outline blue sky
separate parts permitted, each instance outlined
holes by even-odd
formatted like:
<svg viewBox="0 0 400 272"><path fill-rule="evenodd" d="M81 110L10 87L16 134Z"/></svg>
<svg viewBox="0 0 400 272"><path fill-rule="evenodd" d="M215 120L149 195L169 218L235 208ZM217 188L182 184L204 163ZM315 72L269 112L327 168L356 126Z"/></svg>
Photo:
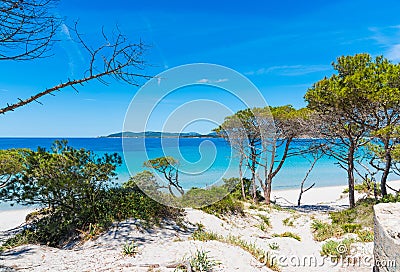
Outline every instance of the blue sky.
<svg viewBox="0 0 400 272"><path fill-rule="evenodd" d="M330 64L339 56L365 52L375 55L383 55L395 62L400 61L400 3L396 1L227 1L133 1L126 0L94 1L61 0L56 12L64 18L65 25L73 25L74 21L79 20L79 27L90 43L95 43L103 25L108 32L116 25L133 41L143 40L149 47L144 58L149 65L144 73L155 75L169 68L190 63L213 63L229 67L245 75L259 88L270 106L291 104L297 107L305 106L303 98L305 92L313 83L333 73ZM65 89L53 96L44 97L40 100L44 105L34 103L0 116L0 137L93 137L121 131L126 110L138 88L117 82L105 86L95 81L79 88L79 95L72 89ZM54 49L52 57L30 62L1 61L0 66L0 107L68 79L79 77L86 59L81 49L68 40L65 29L61 28L58 34L61 41ZM165 108L159 108L157 112L161 118L170 111L171 103L178 106L191 99L203 99L209 90L199 88L184 89L179 95L171 96ZM205 132L213 126L201 121L197 126L191 124L190 129ZM149 129L161 130L159 120L149 125Z"/></svg>

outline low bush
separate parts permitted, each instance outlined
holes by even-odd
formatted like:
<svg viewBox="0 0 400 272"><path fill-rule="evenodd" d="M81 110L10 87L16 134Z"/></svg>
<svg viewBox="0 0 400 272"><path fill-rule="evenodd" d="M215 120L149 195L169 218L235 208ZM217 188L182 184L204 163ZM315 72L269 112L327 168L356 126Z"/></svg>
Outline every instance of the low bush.
<svg viewBox="0 0 400 272"><path fill-rule="evenodd" d="M136 242L129 242L125 244L124 243L122 250L122 254L125 256L135 256L138 252L138 248L137 244L134 243Z"/></svg>
<svg viewBox="0 0 400 272"><path fill-rule="evenodd" d="M341 228L334 224L330 224L319 220L314 220L311 225L312 230L313 234L314 240L319 241L323 241L328 239L332 237L338 237L345 233L343 231Z"/></svg>
<svg viewBox="0 0 400 272"><path fill-rule="evenodd" d="M208 206L201 208L202 211L218 216L222 216L228 214L232 214L243 215L244 213L244 208L243 203L233 198L232 196L228 195L222 199Z"/></svg>
<svg viewBox="0 0 400 272"><path fill-rule="evenodd" d="M374 232L371 230L360 230L356 231L358 238L361 242L373 242L374 240Z"/></svg>
<svg viewBox="0 0 400 272"><path fill-rule="evenodd" d="M225 237L212 232L207 232L200 228L192 234L193 239L202 241L215 240L222 242L227 243L231 245L238 246L252 255L258 260L263 263L268 267L275 271L279 271L280 269L275 259L271 256L270 252L265 251L262 249L258 248L255 244L246 242L239 237L235 236L231 236Z"/></svg>
<svg viewBox="0 0 400 272"><path fill-rule="evenodd" d="M301 237L297 234L290 232L283 232L285 233L278 234L274 234L271 236L276 237L287 237L295 239L299 241L301 241Z"/></svg>
<svg viewBox="0 0 400 272"><path fill-rule="evenodd" d="M323 244L320 252L321 256L326 256L330 257L335 260L336 259L342 256L342 257L346 256L350 253L351 249L351 245L354 243L354 239L345 239L341 241L338 241L330 240Z"/></svg>
<svg viewBox="0 0 400 272"><path fill-rule="evenodd" d="M66 142L56 141L50 152L40 148L36 151L28 151L24 153L24 165L20 169L20 173L14 177L13 181L0 190L0 199L6 200L26 205L34 204L43 207L41 211L28 216L29 222L28 228L4 244L9 247L24 242L44 244L51 246L62 246L81 239L90 239L107 229L113 222L132 217L142 220L144 224L155 224L166 218L178 219L181 214L181 210L163 206L142 193L137 186L130 186L126 187L116 186L113 182L116 166L121 163L121 159L117 154L98 156L91 152L84 149L75 149L68 146Z"/></svg>
<svg viewBox="0 0 400 272"><path fill-rule="evenodd" d="M347 233L354 233L362 228L361 224L351 223L345 223L341 225L340 226L346 234Z"/></svg>

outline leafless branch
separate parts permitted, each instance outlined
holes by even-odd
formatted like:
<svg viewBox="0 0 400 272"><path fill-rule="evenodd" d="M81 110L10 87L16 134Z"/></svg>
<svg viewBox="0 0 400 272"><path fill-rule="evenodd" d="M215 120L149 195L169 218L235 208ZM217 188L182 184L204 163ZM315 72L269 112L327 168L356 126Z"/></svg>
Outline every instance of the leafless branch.
<svg viewBox="0 0 400 272"><path fill-rule="evenodd" d="M18 98L18 102L10 104L0 109L1 114L11 111L35 101L41 103L38 99L44 96L68 87L72 88L78 92L77 87L95 79L105 84L109 84L105 79L110 78L137 86L139 85L138 78L149 79L152 77L137 72L145 67L142 58L145 49L145 45L141 41L136 44L131 43L119 32L115 32L109 38L103 31L102 35L104 39L103 43L99 45L94 50L89 47L83 37L83 34L80 34L75 23L74 32L78 41L86 51L89 59L89 63L86 71L80 79L69 80L55 86L39 92L26 99L22 99Z"/></svg>

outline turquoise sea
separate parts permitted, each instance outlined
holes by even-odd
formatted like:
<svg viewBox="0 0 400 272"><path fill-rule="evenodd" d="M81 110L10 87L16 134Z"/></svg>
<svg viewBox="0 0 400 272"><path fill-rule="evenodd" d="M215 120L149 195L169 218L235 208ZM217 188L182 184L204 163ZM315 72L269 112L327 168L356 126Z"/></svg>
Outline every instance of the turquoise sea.
<svg viewBox="0 0 400 272"><path fill-rule="evenodd" d="M186 189L193 187L202 187L216 183L223 178L238 177L238 159L225 140L218 138L145 138L67 138L69 145L78 148L83 148L94 151L98 155L117 152L123 159L123 164L117 168L118 178L117 182L124 182L131 176L146 169L142 164L146 160L166 155L176 157L180 162L180 174L179 179L182 186ZM334 160L324 156L318 161L306 182L306 186L315 182L317 187L341 185L347 185L346 172L337 166ZM297 188L309 168L310 162L305 157L290 157L286 161L282 169L276 177L273 184L273 190ZM0 149L19 148L25 148L36 149L41 146L49 149L56 138L0 138ZM308 141L299 139L294 144L300 146L308 145ZM6 209L10 207L4 203L0 203L0 209Z"/></svg>
<svg viewBox="0 0 400 272"><path fill-rule="evenodd" d="M194 186L201 187L212 184L222 177L231 177L238 176L238 160L225 140L218 138L145 138L124 138L125 156L121 138L67 138L70 145L76 148L85 148L93 151L97 154L112 153L116 152L122 156L124 163L117 169L119 182L125 182L130 175L144 170L143 164L145 160L165 155L172 155L180 161L180 179L182 184L186 189ZM319 160L308 179L308 183L316 182L316 186L346 185L346 173L336 165L334 160L325 157ZM274 181L273 187L277 189L296 188L308 169L310 162L304 157L290 157L285 163L283 168ZM56 138L0 138L0 149L17 148L25 148L36 149L40 147L50 148ZM297 140L294 144L301 145L307 144L306 140Z"/></svg>

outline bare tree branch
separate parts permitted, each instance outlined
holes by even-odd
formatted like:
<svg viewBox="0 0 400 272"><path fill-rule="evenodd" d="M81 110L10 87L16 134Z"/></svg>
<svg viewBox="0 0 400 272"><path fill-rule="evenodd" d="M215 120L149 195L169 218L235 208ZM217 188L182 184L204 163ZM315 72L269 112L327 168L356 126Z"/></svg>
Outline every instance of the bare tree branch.
<svg viewBox="0 0 400 272"><path fill-rule="evenodd" d="M78 92L76 86L82 85L97 78L102 84L108 84L105 78L112 78L135 86L139 85L137 78L151 79L151 76L144 75L137 72L138 70L142 70L145 62L141 59L145 49L145 45L141 41L137 44L133 44L128 41L126 37L119 32L115 32L112 37L108 37L103 30L102 35L104 42L99 45L93 51L87 44L83 37L83 34L79 33L77 29L77 24L75 24L74 31L78 41L86 51L89 58L89 64L82 78L73 80L68 79L67 81L37 93L28 98L24 99L17 98L19 101L0 108L0 115L33 102L41 103L38 99L44 96L68 87L71 87Z"/></svg>

